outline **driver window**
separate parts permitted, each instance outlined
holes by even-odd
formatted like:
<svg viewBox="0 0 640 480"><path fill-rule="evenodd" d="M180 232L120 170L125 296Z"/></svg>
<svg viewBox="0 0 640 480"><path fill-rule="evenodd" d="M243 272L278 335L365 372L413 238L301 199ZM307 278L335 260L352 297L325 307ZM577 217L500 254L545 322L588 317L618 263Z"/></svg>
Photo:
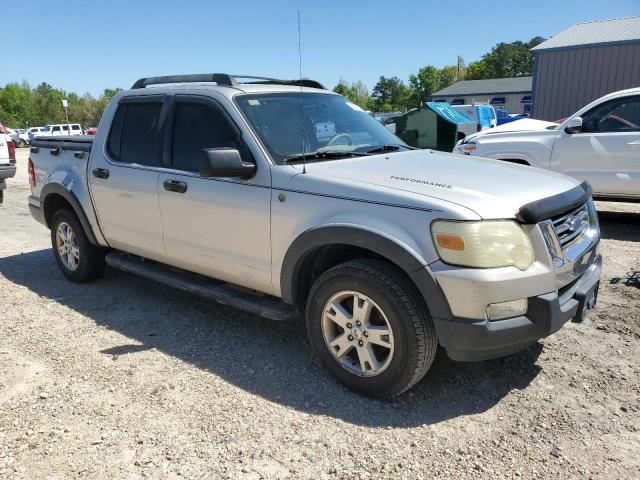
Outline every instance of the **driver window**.
<svg viewBox="0 0 640 480"><path fill-rule="evenodd" d="M583 131L595 133L608 132L627 132L640 131L640 97L625 97L625 98L613 100L602 105L596 107L583 116Z"/></svg>
<svg viewBox="0 0 640 480"><path fill-rule="evenodd" d="M174 116L172 150L172 166L176 169L195 172L199 170L198 163L200 150L207 148L217 148L228 147L241 150L236 134L225 117L220 110L201 103L181 102L176 103Z"/></svg>

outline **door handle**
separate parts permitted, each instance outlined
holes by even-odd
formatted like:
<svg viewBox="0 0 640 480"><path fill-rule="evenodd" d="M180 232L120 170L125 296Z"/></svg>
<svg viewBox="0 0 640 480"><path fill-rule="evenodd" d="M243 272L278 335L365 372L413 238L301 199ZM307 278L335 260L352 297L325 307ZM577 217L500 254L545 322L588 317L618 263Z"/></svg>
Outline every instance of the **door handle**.
<svg viewBox="0 0 640 480"><path fill-rule="evenodd" d="M635 148L640 148L640 140L636 141L633 141L626 144L628 146L626 147Z"/></svg>
<svg viewBox="0 0 640 480"><path fill-rule="evenodd" d="M96 178L106 179L109 178L109 171L108 169L100 168L94 168L92 172L93 176Z"/></svg>
<svg viewBox="0 0 640 480"><path fill-rule="evenodd" d="M185 193L187 190L187 185L184 181L170 180L164 180L163 185L165 190L174 192L179 193Z"/></svg>

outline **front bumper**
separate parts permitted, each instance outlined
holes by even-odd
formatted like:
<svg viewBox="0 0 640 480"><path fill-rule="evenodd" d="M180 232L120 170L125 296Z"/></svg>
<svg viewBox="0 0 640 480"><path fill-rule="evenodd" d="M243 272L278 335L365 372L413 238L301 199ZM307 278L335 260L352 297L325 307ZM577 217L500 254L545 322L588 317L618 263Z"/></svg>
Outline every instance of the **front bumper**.
<svg viewBox="0 0 640 480"><path fill-rule="evenodd" d="M5 179L14 177L16 172L16 165L12 164L10 165L0 165L0 179Z"/></svg>
<svg viewBox="0 0 640 480"><path fill-rule="evenodd" d="M581 321L587 308L593 306L584 304L591 301L599 283L602 263L601 256L595 252L590 265L578 279L558 292L549 293L528 298L528 309L526 315L498 321L474 320L459 318L433 318L440 343L447 351L448 356L454 360L463 361L479 361L511 354L527 347L539 340L554 333L570 320Z"/></svg>

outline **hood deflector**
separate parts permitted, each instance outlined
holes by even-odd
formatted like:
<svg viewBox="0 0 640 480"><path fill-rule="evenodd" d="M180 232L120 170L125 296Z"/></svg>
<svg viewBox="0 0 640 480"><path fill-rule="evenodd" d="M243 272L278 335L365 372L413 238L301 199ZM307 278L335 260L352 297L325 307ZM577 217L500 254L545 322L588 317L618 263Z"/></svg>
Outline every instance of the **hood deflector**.
<svg viewBox="0 0 640 480"><path fill-rule="evenodd" d="M535 223L549 218L553 216L579 206L587 201L592 194L592 188L588 182L584 181L583 183L568 191L529 203L521 207L516 215L516 219L522 223L529 224Z"/></svg>

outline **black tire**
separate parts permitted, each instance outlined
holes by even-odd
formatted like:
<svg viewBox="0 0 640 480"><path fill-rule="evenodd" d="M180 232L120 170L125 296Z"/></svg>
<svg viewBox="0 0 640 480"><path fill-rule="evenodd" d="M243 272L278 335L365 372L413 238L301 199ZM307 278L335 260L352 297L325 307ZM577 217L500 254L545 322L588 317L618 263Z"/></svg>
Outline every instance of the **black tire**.
<svg viewBox="0 0 640 480"><path fill-rule="evenodd" d="M18 146L20 148L25 148L27 145L25 140L24 139L20 139Z"/></svg>
<svg viewBox="0 0 640 480"><path fill-rule="evenodd" d="M87 282L101 277L106 267L105 258L105 250L90 243L80 223L75 215L72 211L63 208L54 213L51 223L51 239L54 256L57 264L64 275L73 282L80 283ZM75 269L69 268L62 259L57 246L57 241L56 237L58 229L61 223L67 224L71 229L74 234L79 253L79 258Z"/></svg>
<svg viewBox="0 0 640 480"><path fill-rule="evenodd" d="M433 362L437 347L437 338L434 326L425 302L415 286L400 269L383 261L367 259L360 259L346 262L330 269L321 275L314 284L309 294L306 313L307 330L312 349L332 375L347 387L359 393L378 398L390 398L403 393L423 378ZM394 344L394 352L388 365L382 372L374 376L360 376L348 370L334 357L325 341L322 324L325 305L336 294L343 291L355 291L365 295L375 302L384 313L393 332Z"/></svg>

